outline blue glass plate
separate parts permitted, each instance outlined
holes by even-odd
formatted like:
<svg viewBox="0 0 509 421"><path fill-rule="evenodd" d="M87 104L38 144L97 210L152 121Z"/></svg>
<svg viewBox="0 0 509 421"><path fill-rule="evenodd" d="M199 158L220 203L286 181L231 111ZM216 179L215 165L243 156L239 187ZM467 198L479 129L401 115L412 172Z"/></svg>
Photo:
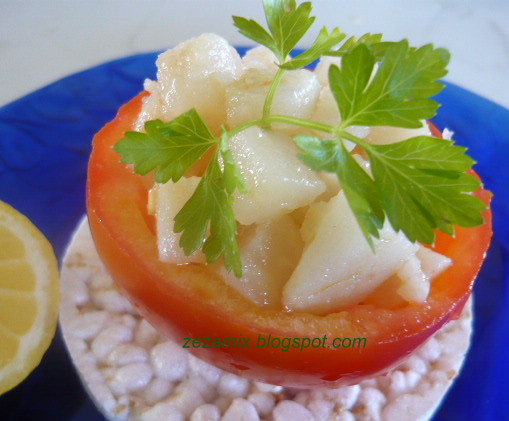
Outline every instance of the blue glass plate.
<svg viewBox="0 0 509 421"><path fill-rule="evenodd" d="M93 135L116 114L117 108L141 90L143 79L155 77L155 59L158 53L148 53L110 62L65 78L0 108L0 199L9 203L27 215L51 241L60 259L75 226L85 211L85 190L86 168ZM443 105L435 122L439 128L447 127L454 131L457 143L467 146L478 163L476 168L488 188L495 194L492 206L494 217L494 241L475 287L475 329L473 343L463 370L434 419L438 421L471 420L484 421L503 420L509 412L509 228L509 111L451 83L437 98ZM66 352L59 333L41 364L28 379L15 389L0 398L0 420L51 420L94 421L103 419L83 390Z"/></svg>

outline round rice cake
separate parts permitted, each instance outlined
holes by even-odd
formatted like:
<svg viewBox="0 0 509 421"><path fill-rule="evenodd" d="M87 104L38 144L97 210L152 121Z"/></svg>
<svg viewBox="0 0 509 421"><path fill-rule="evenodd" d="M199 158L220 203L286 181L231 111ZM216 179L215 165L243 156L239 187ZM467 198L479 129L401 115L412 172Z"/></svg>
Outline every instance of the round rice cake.
<svg viewBox="0 0 509 421"><path fill-rule="evenodd" d="M413 421L430 419L459 371L468 349L472 327L471 299L467 304L458 320L451 321L419 348L404 362L387 374L364 381L357 385L328 389L301 390L251 381L219 369L194 357L176 343L161 335L137 313L136 309L121 294L103 266L96 252L85 217L73 236L64 258L61 277L61 305L60 320L62 332L72 359L87 391L106 418L112 420L164 421L168 420L215 421L253 420L294 421L332 420L336 421L359 420L384 420Z"/></svg>

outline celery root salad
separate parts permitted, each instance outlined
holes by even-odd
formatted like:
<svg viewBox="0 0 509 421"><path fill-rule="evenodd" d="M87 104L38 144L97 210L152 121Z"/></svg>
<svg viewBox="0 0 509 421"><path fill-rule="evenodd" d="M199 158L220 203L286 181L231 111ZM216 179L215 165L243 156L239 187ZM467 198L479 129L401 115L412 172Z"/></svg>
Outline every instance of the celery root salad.
<svg viewBox="0 0 509 421"><path fill-rule="evenodd" d="M146 80L142 109L134 125L114 147L124 163L132 164L136 174L154 174L148 197L148 212L155 217L159 260L180 265L206 265L232 288L261 308L324 315L344 310L361 302L389 308L426 301L433 279L454 262L432 249L437 229L452 236L456 226L471 227L482 224L485 203L472 194L481 184L469 171L474 161L449 139L433 137L426 120L434 116L439 105L431 97L444 87L438 80L445 75L449 57L448 51L428 45L413 48L406 40L386 42L379 33L350 38L339 29L322 28L311 47L296 55L290 53L313 23L310 4L290 0L264 1L268 30L253 20L234 16L234 23L240 32L261 45L248 51L242 58L223 38L213 34L201 35L159 55L157 81ZM318 60L315 71L306 68Z"/></svg>
<svg viewBox="0 0 509 421"><path fill-rule="evenodd" d="M240 32L259 44L241 58L235 49L218 35L206 34L183 43L157 57L157 79L145 81L145 90L120 108L118 115L95 136L88 168L87 187L88 220L96 248L108 272L143 317L161 333L182 346L192 338L242 338L243 347L190 347L192 355L244 378L282 386L311 387L350 385L389 371L413 353L449 321L460 316L485 255L491 235L489 195L471 168L474 162L460 146L427 122L440 106L433 98L442 88L450 53L430 45L415 48L406 41L385 41L379 33L350 38L339 29L322 28L309 48L295 55L292 51L314 22L309 2L264 0L267 26L239 16L232 19ZM279 340L322 338L324 343L316 347L279 349L255 346L259 338ZM336 348L329 342L340 337L364 338L365 348Z"/></svg>

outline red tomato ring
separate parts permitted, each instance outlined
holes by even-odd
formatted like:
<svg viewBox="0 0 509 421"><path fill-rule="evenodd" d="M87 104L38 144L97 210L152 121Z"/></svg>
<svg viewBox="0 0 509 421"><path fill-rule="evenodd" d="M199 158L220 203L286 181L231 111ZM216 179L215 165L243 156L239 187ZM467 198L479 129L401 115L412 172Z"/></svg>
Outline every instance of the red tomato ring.
<svg viewBox="0 0 509 421"><path fill-rule="evenodd" d="M356 383L365 378L386 372L401 361L448 321L460 312L472 291L472 286L482 263L491 238L491 211L485 210L485 225L469 229L458 227L454 238L438 232L435 250L451 258L454 264L434 280L427 301L419 304L408 304L392 309L379 308L372 305L360 304L341 312L320 316L304 313L263 310L244 298L202 265L192 264L179 266L161 262L158 257L153 217L147 214L147 179L133 173L130 167L122 163L112 147L132 125L138 114L145 93L141 93L121 108L117 116L95 136L88 169L87 196L88 217L98 253L112 276L144 317L161 332L183 346L186 338L240 338L251 347L191 348L193 354L225 370L268 383L299 387L332 386ZM289 348L285 353L281 347L261 346L261 338L266 338L275 338L333 338L337 337L366 338L366 348L330 348L323 346L304 348ZM488 203L491 194L482 189L474 193Z"/></svg>

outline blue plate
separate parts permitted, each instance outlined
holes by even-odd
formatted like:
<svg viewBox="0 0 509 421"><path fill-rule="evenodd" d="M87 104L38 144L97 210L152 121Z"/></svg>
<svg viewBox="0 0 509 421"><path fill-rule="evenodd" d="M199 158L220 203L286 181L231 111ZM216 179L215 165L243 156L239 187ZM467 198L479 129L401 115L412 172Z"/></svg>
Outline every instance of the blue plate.
<svg viewBox="0 0 509 421"><path fill-rule="evenodd" d="M0 108L0 199L7 202L28 216L50 240L60 258L74 228L85 211L85 191L86 169L93 135L107 122L112 119L120 106L140 91L145 78L154 78L156 53L148 53L110 62L67 77ZM457 143L467 146L478 163L476 168L488 188L493 192L494 238L488 256L475 287L475 328L473 342L463 370L434 419L438 421L470 420L487 421L506 419L509 410L509 194L509 111L451 83L437 98L443 105L435 122L439 128L447 127L454 131ZM0 398L0 420L50 420L95 421L104 419L94 407L81 386L59 333L41 364L24 383Z"/></svg>

